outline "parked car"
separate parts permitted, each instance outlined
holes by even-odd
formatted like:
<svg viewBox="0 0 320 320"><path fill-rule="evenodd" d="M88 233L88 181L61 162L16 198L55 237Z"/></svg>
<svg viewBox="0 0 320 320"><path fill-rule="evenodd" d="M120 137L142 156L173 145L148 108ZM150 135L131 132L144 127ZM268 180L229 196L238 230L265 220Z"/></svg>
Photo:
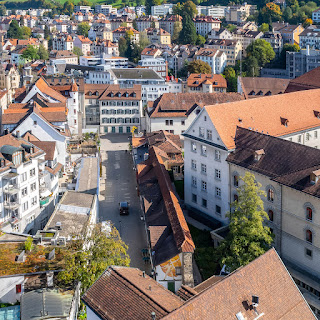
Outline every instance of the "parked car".
<svg viewBox="0 0 320 320"><path fill-rule="evenodd" d="M120 201L119 206L120 215L128 215L129 213L129 203L127 202L121 202Z"/></svg>

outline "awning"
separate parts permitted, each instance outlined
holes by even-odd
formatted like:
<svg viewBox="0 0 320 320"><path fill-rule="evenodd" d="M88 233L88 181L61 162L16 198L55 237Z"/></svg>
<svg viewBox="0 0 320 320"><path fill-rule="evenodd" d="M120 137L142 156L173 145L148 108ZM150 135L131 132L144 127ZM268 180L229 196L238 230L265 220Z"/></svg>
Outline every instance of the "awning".
<svg viewBox="0 0 320 320"><path fill-rule="evenodd" d="M43 197L47 197L52 194L51 193L47 188L46 191L45 189L42 193L40 190L40 196Z"/></svg>

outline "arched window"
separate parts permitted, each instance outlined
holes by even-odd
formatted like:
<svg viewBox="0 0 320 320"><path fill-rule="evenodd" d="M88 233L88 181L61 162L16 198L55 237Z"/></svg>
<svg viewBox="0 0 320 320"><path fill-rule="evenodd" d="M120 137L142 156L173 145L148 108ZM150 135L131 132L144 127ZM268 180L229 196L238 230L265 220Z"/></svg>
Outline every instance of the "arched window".
<svg viewBox="0 0 320 320"><path fill-rule="evenodd" d="M268 201L273 202L274 200L274 190L271 188L269 188L267 194Z"/></svg>
<svg viewBox="0 0 320 320"><path fill-rule="evenodd" d="M269 220L272 221L274 220L274 212L272 210L268 210L268 212Z"/></svg>
<svg viewBox="0 0 320 320"><path fill-rule="evenodd" d="M308 229L307 231L306 229L306 241L310 243L312 243L313 240L313 236L312 231Z"/></svg>
<svg viewBox="0 0 320 320"><path fill-rule="evenodd" d="M306 207L306 219L312 221L313 213L313 212L312 208L308 207Z"/></svg>
<svg viewBox="0 0 320 320"><path fill-rule="evenodd" d="M234 175L233 178L233 185L236 187L240 186L239 185L239 176L238 175Z"/></svg>

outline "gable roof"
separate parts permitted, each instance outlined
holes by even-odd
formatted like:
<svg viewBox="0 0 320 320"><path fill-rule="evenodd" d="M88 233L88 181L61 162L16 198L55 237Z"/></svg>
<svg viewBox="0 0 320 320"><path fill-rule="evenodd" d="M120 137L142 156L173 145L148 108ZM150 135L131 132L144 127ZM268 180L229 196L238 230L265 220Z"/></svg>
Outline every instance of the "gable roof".
<svg viewBox="0 0 320 320"><path fill-rule="evenodd" d="M163 94L153 102L148 103L152 108L149 114L150 118L167 117L186 117L197 107L204 107L205 105L209 105L229 102L243 100L243 98L240 94L236 93L215 93L192 92L188 93L165 93Z"/></svg>
<svg viewBox="0 0 320 320"><path fill-rule="evenodd" d="M307 303L302 296L277 253L274 248L270 250L247 265L238 269L229 275L222 280L211 286L189 300L182 306L163 318L167 320L194 319L208 320L214 319L233 320L238 318L236 316L240 311L244 319L251 320L256 319L257 315L255 309L260 314L264 313L262 319L275 320L286 320L295 319L314 320L316 319ZM259 297L259 305L255 308L250 308L253 294Z"/></svg>
<svg viewBox="0 0 320 320"><path fill-rule="evenodd" d="M56 147L56 142L54 141L31 141L34 145L45 151L46 155L45 156L45 160L54 160L54 155Z"/></svg>
<svg viewBox="0 0 320 320"><path fill-rule="evenodd" d="M290 80L289 84L286 90L286 93L298 91L303 90L307 90L320 88L320 67L318 67L294 79Z"/></svg>
<svg viewBox="0 0 320 320"><path fill-rule="evenodd" d="M188 87L198 87L202 86L203 83L207 83L211 84L215 87L218 87L227 88L227 82L225 78L220 74L201 74L191 73L187 79L187 83Z"/></svg>
<svg viewBox="0 0 320 320"><path fill-rule="evenodd" d="M238 81L240 82L244 95L246 99L253 98L261 96L270 95L281 94L285 92L289 83L289 79L272 78L256 77L238 77Z"/></svg>
<svg viewBox="0 0 320 320"><path fill-rule="evenodd" d="M267 176L273 180L298 190L309 194L313 196L320 197L320 183L311 183L310 177L314 171L320 169L320 150L315 148L310 147L250 130L238 126L235 139L236 147L235 151L229 154L227 161L229 162ZM263 150L264 152L259 162L254 160L254 152L258 150Z"/></svg>
<svg viewBox="0 0 320 320"><path fill-rule="evenodd" d="M227 149L233 149L235 145L234 139L237 126L248 128L275 136L283 136L312 128L320 127L320 120L316 115L319 109L320 89L316 89L285 94L277 95L222 104L208 106L204 107ZM288 121L283 122L283 119Z"/></svg>
<svg viewBox="0 0 320 320"><path fill-rule="evenodd" d="M184 302L176 296L143 272L136 268L132 268L115 266L110 266L85 293L82 297L83 302L98 315L100 319L111 320L119 319L124 320L151 320L151 312L155 312L157 320L161 318L173 310L181 306Z"/></svg>

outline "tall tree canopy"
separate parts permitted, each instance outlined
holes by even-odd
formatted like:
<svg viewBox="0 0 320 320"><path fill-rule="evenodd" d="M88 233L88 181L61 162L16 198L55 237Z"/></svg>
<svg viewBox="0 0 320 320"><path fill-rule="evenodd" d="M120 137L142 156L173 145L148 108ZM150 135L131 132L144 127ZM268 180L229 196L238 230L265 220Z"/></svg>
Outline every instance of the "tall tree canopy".
<svg viewBox="0 0 320 320"><path fill-rule="evenodd" d="M23 52L21 56L22 56L22 58L27 60L32 61L39 59L39 55L38 50L35 46L29 45L28 45L26 49Z"/></svg>
<svg viewBox="0 0 320 320"><path fill-rule="evenodd" d="M191 62L190 62L187 67L188 72L193 73L197 73L210 74L211 72L211 68L209 64L201 60L195 60Z"/></svg>
<svg viewBox="0 0 320 320"><path fill-rule="evenodd" d="M83 35L84 37L88 37L88 32L90 29L90 25L86 22L82 22L78 24L77 30L77 34L79 35Z"/></svg>
<svg viewBox="0 0 320 320"><path fill-rule="evenodd" d="M112 227L112 232L108 235L102 231L100 225L96 225L93 229L90 235L81 235L78 239L71 241L67 255L65 257L65 266L64 271L60 272L57 279L66 285L72 285L81 280L82 292L89 288L93 283L103 272L109 265L125 266L129 266L130 262L130 259L127 253L128 246L122 241L116 228Z"/></svg>
<svg viewBox="0 0 320 320"><path fill-rule="evenodd" d="M197 39L197 35L195 26L192 19L189 14L184 14L183 17L183 22L182 29L179 35L179 42L182 44L196 44Z"/></svg>
<svg viewBox="0 0 320 320"><path fill-rule="evenodd" d="M258 39L254 41L247 47L246 51L248 57L252 56L256 58L260 67L262 67L267 63L268 63L273 60L275 56L275 52L271 46L271 44L266 41L261 39Z"/></svg>
<svg viewBox="0 0 320 320"><path fill-rule="evenodd" d="M273 239L270 229L264 225L264 221L269 219L267 214L264 210L261 196L265 196L265 192L260 190L261 184L255 182L255 178L253 174L247 172L244 177L240 179L244 182L238 189L238 200L233 203L234 208L234 212L229 214L230 223L229 226L229 232L226 238L221 244L219 248L222 257L221 262L226 265L229 270L232 271L242 266L246 265L264 253L269 249Z"/></svg>
<svg viewBox="0 0 320 320"><path fill-rule="evenodd" d="M9 28L7 32L7 37L9 38L18 39L22 39L23 37L23 33L20 27L18 22L16 20L12 20L12 21L9 26Z"/></svg>

